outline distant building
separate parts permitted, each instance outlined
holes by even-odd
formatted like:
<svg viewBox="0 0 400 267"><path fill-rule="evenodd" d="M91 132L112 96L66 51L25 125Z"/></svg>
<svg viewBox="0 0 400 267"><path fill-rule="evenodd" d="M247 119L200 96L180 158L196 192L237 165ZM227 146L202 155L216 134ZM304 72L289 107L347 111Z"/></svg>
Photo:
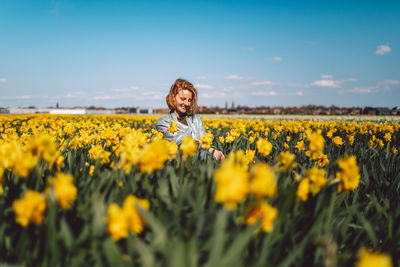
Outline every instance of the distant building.
<svg viewBox="0 0 400 267"><path fill-rule="evenodd" d="M66 114L77 115L81 115L88 114L86 109L49 109L49 112L46 113L55 114Z"/></svg>
<svg viewBox="0 0 400 267"><path fill-rule="evenodd" d="M380 108L376 108L377 111L377 115L391 115L391 110L389 108L385 107L378 107Z"/></svg>
<svg viewBox="0 0 400 267"><path fill-rule="evenodd" d="M365 115L377 115L377 112L375 108L370 107L366 107L362 109L362 114Z"/></svg>
<svg viewBox="0 0 400 267"><path fill-rule="evenodd" d="M391 109L384 107L374 108L372 107L363 107L365 108L356 107L348 108L332 106L328 107L322 106L311 105L299 107L268 107L264 106L258 107L254 107L240 106L234 107L234 102L231 103L234 108L226 108L199 106L198 109L198 113L203 114L268 114L283 115L287 114L300 115L400 115L400 107L395 107ZM167 114L170 110L166 108L155 109L151 108L129 107L122 107L113 109L91 106L87 108L83 107L61 108L37 108L33 107L23 108L0 108L0 114L33 114L37 113L58 114L74 114L78 115L89 114L102 114L106 115L117 114Z"/></svg>

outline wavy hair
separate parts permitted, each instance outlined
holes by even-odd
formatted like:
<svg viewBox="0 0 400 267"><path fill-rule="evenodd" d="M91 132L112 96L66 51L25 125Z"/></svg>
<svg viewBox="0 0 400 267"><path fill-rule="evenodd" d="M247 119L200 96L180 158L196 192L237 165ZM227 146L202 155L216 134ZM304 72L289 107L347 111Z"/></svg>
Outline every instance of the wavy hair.
<svg viewBox="0 0 400 267"><path fill-rule="evenodd" d="M188 90L193 93L193 97L190 109L188 112L189 115L192 115L196 113L198 108L197 105L198 94L196 89L195 88L192 83L191 83L186 80L178 78L172 86L171 85L170 91L166 98L166 101L168 106L170 110L175 110L176 108L176 102L175 98L178 93L182 90Z"/></svg>

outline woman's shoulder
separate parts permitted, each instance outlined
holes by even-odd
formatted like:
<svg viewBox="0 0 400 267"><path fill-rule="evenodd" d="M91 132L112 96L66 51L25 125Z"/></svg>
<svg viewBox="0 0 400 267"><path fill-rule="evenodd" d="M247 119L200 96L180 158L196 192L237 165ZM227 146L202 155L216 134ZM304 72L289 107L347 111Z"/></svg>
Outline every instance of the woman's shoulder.
<svg viewBox="0 0 400 267"><path fill-rule="evenodd" d="M190 116L194 119L192 120L202 120L202 118L196 113Z"/></svg>
<svg viewBox="0 0 400 267"><path fill-rule="evenodd" d="M173 119L170 113L160 118L156 121L156 127L157 125L170 124L170 121L173 120Z"/></svg>

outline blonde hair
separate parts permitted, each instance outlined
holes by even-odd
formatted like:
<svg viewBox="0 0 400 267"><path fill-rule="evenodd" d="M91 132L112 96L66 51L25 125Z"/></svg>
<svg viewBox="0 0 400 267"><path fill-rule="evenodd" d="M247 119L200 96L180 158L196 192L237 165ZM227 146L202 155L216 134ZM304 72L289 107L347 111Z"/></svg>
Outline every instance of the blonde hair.
<svg viewBox="0 0 400 267"><path fill-rule="evenodd" d="M178 93L182 90L188 90L193 93L193 97L190 109L188 112L189 115L192 115L196 113L198 108L197 105L198 94L197 91L193 85L193 84L183 79L178 78L172 86L171 85L170 91L166 98L166 101L168 106L170 110L175 110L176 108L176 102L175 98Z"/></svg>

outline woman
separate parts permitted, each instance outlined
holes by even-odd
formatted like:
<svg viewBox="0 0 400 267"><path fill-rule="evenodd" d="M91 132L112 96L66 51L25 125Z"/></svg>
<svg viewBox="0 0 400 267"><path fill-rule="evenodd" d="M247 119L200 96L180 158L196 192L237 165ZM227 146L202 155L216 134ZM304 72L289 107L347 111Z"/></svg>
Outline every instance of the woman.
<svg viewBox="0 0 400 267"><path fill-rule="evenodd" d="M197 91L191 83L183 79L177 79L171 87L170 91L166 99L167 104L170 110L169 114L166 116L157 120L156 125L157 130L163 133L165 138L170 141L175 141L179 146L185 136L191 136L198 142L203 134L205 134L205 128L201 118L195 113L197 110L197 100L198 96ZM211 153L216 160L222 160L226 158L221 151L211 148L207 151ZM178 130L171 134L168 129L171 125L171 121L177 122Z"/></svg>

